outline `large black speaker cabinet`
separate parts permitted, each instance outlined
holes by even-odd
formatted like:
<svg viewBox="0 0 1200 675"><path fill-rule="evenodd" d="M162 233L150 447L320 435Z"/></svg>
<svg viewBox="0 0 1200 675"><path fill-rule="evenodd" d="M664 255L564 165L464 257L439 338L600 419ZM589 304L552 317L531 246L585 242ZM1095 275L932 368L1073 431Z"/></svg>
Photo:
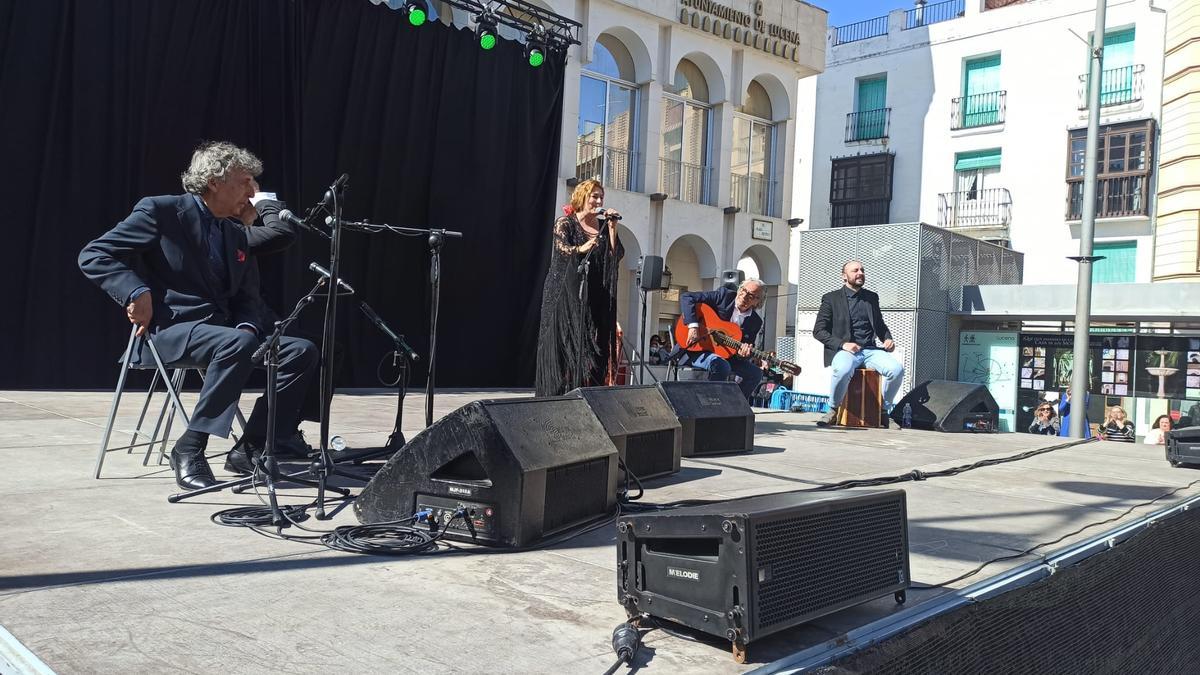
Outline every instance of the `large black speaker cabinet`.
<svg viewBox="0 0 1200 675"><path fill-rule="evenodd" d="M679 472L682 443L682 426L657 386L647 386L586 387L573 390L566 395L582 397L596 416L617 449L622 462L632 475L642 479Z"/></svg>
<svg viewBox="0 0 1200 675"><path fill-rule="evenodd" d="M738 385L732 382L694 381L660 381L658 385L682 427L682 457L752 451L754 444L754 413Z"/></svg>
<svg viewBox="0 0 1200 675"><path fill-rule="evenodd" d="M662 287L663 279L664 259L660 256L650 255L645 255L640 259L637 275L639 288L649 291L658 290Z"/></svg>
<svg viewBox="0 0 1200 675"><path fill-rule="evenodd" d="M446 529L446 538L498 546L519 547L582 522L610 513L614 507L618 465L616 448L584 400L572 397L475 401L456 410L415 436L384 465L353 503L359 521L367 524L401 520L422 509L431 509L435 518L444 524L458 508L468 509L471 523L461 519Z"/></svg>
<svg viewBox="0 0 1200 675"><path fill-rule="evenodd" d="M1191 426L1173 430L1167 433L1166 444L1166 458L1172 466L1189 465L1200 465L1200 426Z"/></svg>
<svg viewBox="0 0 1200 675"><path fill-rule="evenodd" d="M941 380L929 380L915 387L894 406L891 417L901 425L905 404L912 405L912 428L952 432L993 432L998 430L999 420L999 407L986 387L980 384Z"/></svg>
<svg viewBox="0 0 1200 675"><path fill-rule="evenodd" d="M646 612L733 641L735 657L752 640L890 593L901 603L910 580L905 491L900 490L872 491L850 490L826 494L778 493L706 505L619 517L617 541L618 598L630 614Z"/></svg>

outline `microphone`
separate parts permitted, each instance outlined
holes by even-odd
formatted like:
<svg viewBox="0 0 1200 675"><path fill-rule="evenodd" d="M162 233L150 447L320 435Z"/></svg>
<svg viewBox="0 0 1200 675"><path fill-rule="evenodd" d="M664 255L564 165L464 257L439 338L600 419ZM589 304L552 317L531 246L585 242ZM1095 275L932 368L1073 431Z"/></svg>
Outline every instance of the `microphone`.
<svg viewBox="0 0 1200 675"><path fill-rule="evenodd" d="M318 274L328 280L331 277L330 272L315 262L311 262L309 266L310 270ZM346 291L351 294L355 293L354 289L344 281L338 278L337 284Z"/></svg>
<svg viewBox="0 0 1200 675"><path fill-rule="evenodd" d="M618 213L610 209L605 209L597 214L597 218L602 222L609 220L620 221L623 217Z"/></svg>
<svg viewBox="0 0 1200 675"><path fill-rule="evenodd" d="M361 310L375 325L379 329L389 338L393 341L399 351L403 351L410 360L415 361L419 360L419 357L405 341L403 336L399 336L392 331L367 303L360 301L359 306Z"/></svg>
<svg viewBox="0 0 1200 675"><path fill-rule="evenodd" d="M283 221L295 227L319 234L328 238L328 234L308 222L308 219L302 219L298 217L289 209L283 209L278 213L278 217Z"/></svg>

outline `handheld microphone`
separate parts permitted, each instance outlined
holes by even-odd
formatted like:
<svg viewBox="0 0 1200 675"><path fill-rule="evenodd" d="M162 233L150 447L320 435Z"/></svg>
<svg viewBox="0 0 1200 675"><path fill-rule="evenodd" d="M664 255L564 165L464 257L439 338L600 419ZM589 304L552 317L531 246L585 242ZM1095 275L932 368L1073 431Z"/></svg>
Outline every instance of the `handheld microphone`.
<svg viewBox="0 0 1200 675"><path fill-rule="evenodd" d="M410 360L415 361L419 360L419 356L405 341L404 337L394 333L374 311L366 302L360 302L359 306L361 310L375 325L379 329L389 338L393 341L399 351L403 351Z"/></svg>
<svg viewBox="0 0 1200 675"><path fill-rule="evenodd" d="M620 221L623 217L618 213L609 209L605 209L597 215L598 220L604 222L608 220Z"/></svg>
<svg viewBox="0 0 1200 675"><path fill-rule="evenodd" d="M311 262L309 266L310 270L318 274L328 280L331 278L330 272L315 262ZM354 289L344 281L338 278L337 284L346 291L351 294L355 293Z"/></svg>

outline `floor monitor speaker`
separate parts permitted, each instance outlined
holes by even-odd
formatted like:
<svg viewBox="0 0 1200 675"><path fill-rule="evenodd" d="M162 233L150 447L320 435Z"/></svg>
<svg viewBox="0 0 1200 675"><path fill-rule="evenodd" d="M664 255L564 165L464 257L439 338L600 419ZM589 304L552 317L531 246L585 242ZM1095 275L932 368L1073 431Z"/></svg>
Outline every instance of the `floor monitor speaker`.
<svg viewBox="0 0 1200 675"><path fill-rule="evenodd" d="M911 405L913 428L951 432L993 432L998 430L999 420L999 407L987 387L981 384L941 380L929 380L915 387L893 407L892 416L898 425L903 423L903 412L906 405Z"/></svg>
<svg viewBox="0 0 1200 675"><path fill-rule="evenodd" d="M422 509L432 509L434 518L445 523L458 508L467 508L470 522L460 519L446 528L446 538L498 546L520 547L580 523L611 513L615 503L618 463L617 450L585 400L573 397L478 400L459 408L415 436L381 468L354 502L355 515L364 524L401 520Z"/></svg>
<svg viewBox="0 0 1200 675"><path fill-rule="evenodd" d="M596 416L617 449L621 460L633 475L641 479L677 473L680 469L682 441L682 427L673 410L656 386L584 387L568 392L567 396L577 396L583 398Z"/></svg>
<svg viewBox="0 0 1200 675"><path fill-rule="evenodd" d="M661 381L658 385L681 424L682 432L682 457L752 451L754 446L754 413L738 385L732 382L700 381Z"/></svg>

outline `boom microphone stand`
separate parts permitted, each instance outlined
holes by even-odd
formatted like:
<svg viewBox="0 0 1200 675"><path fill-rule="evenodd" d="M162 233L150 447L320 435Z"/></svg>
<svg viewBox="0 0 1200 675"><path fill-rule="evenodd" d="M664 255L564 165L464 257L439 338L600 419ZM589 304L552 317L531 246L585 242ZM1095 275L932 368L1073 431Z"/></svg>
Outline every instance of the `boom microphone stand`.
<svg viewBox="0 0 1200 675"><path fill-rule="evenodd" d="M339 221L342 226L358 231L373 233L388 231L398 234L410 236L427 235L430 249L430 288L431 308L429 332L430 336L429 359L426 388L426 426L432 425L433 419L434 388L436 373L437 327L440 299L441 264L440 259L442 247L446 238L462 238L463 234L459 232L437 228L414 228L372 223L361 221Z"/></svg>

